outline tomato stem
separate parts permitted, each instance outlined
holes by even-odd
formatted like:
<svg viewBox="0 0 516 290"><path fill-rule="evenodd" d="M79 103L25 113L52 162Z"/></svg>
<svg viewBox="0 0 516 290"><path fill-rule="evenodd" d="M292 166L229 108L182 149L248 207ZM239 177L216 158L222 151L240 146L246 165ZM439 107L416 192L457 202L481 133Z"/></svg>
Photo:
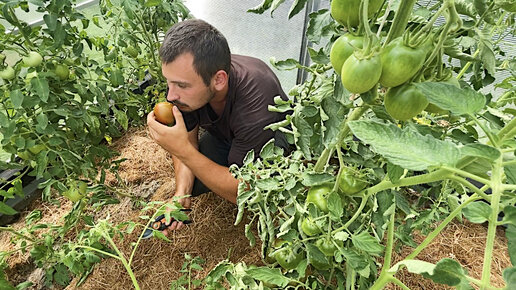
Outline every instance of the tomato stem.
<svg viewBox="0 0 516 290"><path fill-rule="evenodd" d="M484 132L489 139L492 145L494 145L495 147L499 147L497 145L497 141L495 137L491 132L492 131L488 130L486 126L482 123L472 114L469 115L472 119Z"/></svg>
<svg viewBox="0 0 516 290"><path fill-rule="evenodd" d="M394 39L402 35L404 31L412 13L413 8L417 0L401 0L398 10L392 23L392 25L388 33L387 38L384 44L384 46L391 42Z"/></svg>
<svg viewBox="0 0 516 290"><path fill-rule="evenodd" d="M450 176L449 178L467 187L480 196L488 201L491 201L491 197L488 195L483 192L489 187L486 185L480 189L472 184L468 181L463 178L455 176Z"/></svg>
<svg viewBox="0 0 516 290"><path fill-rule="evenodd" d="M497 220L500 209L500 201L503 191L502 183L502 179L504 172L503 165L502 167L503 158L504 157L500 156L493 165L491 178L492 188L491 213L489 218L488 233L487 231L486 249L485 247L483 266L481 284L481 289L485 289L490 286L491 264L493 259L492 256L494 245L494 241L496 236L496 232Z"/></svg>
<svg viewBox="0 0 516 290"><path fill-rule="evenodd" d="M447 165L442 165L441 168L447 171L458 174L464 177L470 178L477 181L487 185L492 186L492 181L481 177L458 168L446 166Z"/></svg>

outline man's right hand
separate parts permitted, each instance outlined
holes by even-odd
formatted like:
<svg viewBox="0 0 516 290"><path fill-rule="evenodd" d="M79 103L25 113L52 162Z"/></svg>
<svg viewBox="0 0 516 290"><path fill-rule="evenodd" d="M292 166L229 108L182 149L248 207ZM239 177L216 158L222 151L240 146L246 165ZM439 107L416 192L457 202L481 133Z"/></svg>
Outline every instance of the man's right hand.
<svg viewBox="0 0 516 290"><path fill-rule="evenodd" d="M174 221L167 229L163 230L163 234L167 236L168 236L168 234L175 230L179 230L180 229L184 226L183 222L178 221ZM184 197L177 200L184 208L190 208L191 206L191 198L189 197ZM187 194L177 193L173 196L175 197L179 197L184 196ZM174 198L169 201L169 203L173 203L174 202Z"/></svg>

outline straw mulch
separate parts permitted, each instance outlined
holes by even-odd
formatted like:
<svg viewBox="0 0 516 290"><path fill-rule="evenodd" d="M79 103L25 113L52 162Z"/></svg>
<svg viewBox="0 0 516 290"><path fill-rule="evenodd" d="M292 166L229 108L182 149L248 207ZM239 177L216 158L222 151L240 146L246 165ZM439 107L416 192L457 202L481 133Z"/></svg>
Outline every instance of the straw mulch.
<svg viewBox="0 0 516 290"><path fill-rule="evenodd" d="M208 193L192 200L192 211L188 215L195 222L170 235L171 243L154 238L142 241L139 246L133 261L132 267L141 289L169 289L172 282L184 274L180 272L186 252L193 257L198 256L207 261L202 266L204 270L194 272L192 279L202 279L218 263L227 258L234 262L243 261L248 264L261 265L260 253L260 245L251 248L244 234L245 219L238 227L233 225L237 212L236 206L224 200L212 193ZM172 160L167 152L154 143L148 136L144 128L131 130L121 138L112 144L113 148L121 153L120 158L127 159L120 164L118 180L112 173L107 176L106 183L117 188L121 196L121 203L104 207L101 212L93 213L97 219L109 217L114 226L123 221L143 222L139 217L142 214L133 199L122 196L126 194L136 196L145 201L167 200L174 193L175 185ZM486 226L467 223L463 224L454 223L446 228L434 242L417 257L419 259L435 263L445 257L455 258L467 269L472 277L480 277L486 230ZM66 289L132 289L133 285L128 274L119 261L108 258L96 265L94 270L82 285L76 287L76 279ZM62 223L62 218L71 208L71 203L63 199L61 207L37 201L23 214L21 219L12 226L19 230L24 227L24 216L33 209L40 208L43 212L43 222ZM6 272L9 281L18 283L27 280L30 274L35 268L28 255L19 253L10 257L7 261L10 267ZM500 287L504 285L501 275L502 270L510 265L505 238L503 232L498 232L493 259L493 285ZM397 277L412 289L447 289L441 285L436 285L420 276L401 271ZM141 232L139 227L133 233L114 241L127 257L132 251L131 243L135 242ZM0 250L13 250L7 234L0 232ZM403 246L401 252L393 256L395 262L409 254L412 250ZM425 237L416 234L415 242L421 242ZM397 289L390 284L387 289Z"/></svg>

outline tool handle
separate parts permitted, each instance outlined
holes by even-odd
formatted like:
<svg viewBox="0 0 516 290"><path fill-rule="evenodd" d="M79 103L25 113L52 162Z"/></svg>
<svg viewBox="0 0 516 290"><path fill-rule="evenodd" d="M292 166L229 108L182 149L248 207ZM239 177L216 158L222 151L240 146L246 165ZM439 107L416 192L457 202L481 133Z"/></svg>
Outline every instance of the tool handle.
<svg viewBox="0 0 516 290"><path fill-rule="evenodd" d="M176 221L172 216L170 222L170 223L167 224L165 219L165 215L163 214L159 216L155 219L155 220L151 225L151 227L155 230L162 231L172 224L175 220ZM181 221L183 222L183 224L190 224L193 222L190 220ZM192 210L188 208L187 208L185 209L181 209L181 211L188 212Z"/></svg>

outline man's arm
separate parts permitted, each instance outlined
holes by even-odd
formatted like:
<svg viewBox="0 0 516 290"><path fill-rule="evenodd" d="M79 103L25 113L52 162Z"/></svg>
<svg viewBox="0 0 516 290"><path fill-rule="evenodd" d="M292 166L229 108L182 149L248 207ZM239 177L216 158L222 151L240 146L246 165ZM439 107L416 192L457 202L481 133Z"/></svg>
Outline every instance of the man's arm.
<svg viewBox="0 0 516 290"><path fill-rule="evenodd" d="M175 196L179 196L190 195L192 192L195 177L191 170L178 158L174 155L172 155L176 180L176 189ZM188 138L191 144L197 149L198 147L198 126L188 133ZM182 199L179 200L184 207L189 207L190 205L189 199Z"/></svg>
<svg viewBox="0 0 516 290"><path fill-rule="evenodd" d="M205 185L218 195L236 204L236 198L238 187L238 180L232 176L228 167L222 166L211 160L198 151L198 149L190 141L181 112L174 106L173 111L175 117L176 123L172 128L161 124L156 121L153 112L148 114L147 121L151 137L162 147L178 160L185 166Z"/></svg>

